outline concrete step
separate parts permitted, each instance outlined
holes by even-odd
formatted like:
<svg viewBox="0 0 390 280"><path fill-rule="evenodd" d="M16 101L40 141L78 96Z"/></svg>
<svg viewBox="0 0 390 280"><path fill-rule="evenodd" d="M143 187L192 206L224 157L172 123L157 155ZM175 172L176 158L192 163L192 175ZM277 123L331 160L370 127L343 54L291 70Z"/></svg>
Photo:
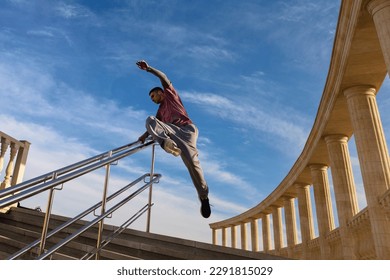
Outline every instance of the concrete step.
<svg viewBox="0 0 390 280"><path fill-rule="evenodd" d="M245 259L283 259L279 257L257 252L253 252L230 248L194 241L156 234L143 232L131 229L127 229L103 248L100 253L101 259L121 260L134 259L159 260L187 259L194 260L209 260L214 259L225 260L230 259L234 260ZM0 214L0 259L6 259L7 257L35 240L40 239L44 217L44 213L27 208L15 207L10 210L7 214ZM53 259L78 259L95 248L98 228L95 226L70 243L53 255ZM85 224L85 221L80 221L47 240L45 248L49 248ZM57 215L51 215L49 226L49 231L68 220L69 218ZM109 236L117 227L110 225L105 225L103 233L103 236ZM35 259L37 250L23 256L24 259Z"/></svg>
<svg viewBox="0 0 390 280"><path fill-rule="evenodd" d="M30 209L16 208L6 214L0 214L0 222L2 225L0 232L9 238L24 241L17 249L21 249L26 245L40 238L42 229L42 225L44 217L44 213L37 212ZM91 252L96 246L97 241L97 226L84 233L74 241L70 242L65 248L59 251L80 258L87 252ZM117 244L113 247L111 243L101 253L101 258L108 259L139 259L139 257L132 256L132 254L140 255L136 252L141 250L137 244L131 247L125 248L121 248L122 246ZM85 224L85 222L78 222L75 226L71 226L59 233L48 239L46 248L49 248ZM49 227L49 231L68 220L68 218L60 216L53 215L50 220ZM171 259L171 258L155 252L142 252L142 256L153 259ZM103 236L107 236L115 230L114 226L106 225L104 229ZM17 251L16 248L13 253ZM69 252L71 248L73 251Z"/></svg>

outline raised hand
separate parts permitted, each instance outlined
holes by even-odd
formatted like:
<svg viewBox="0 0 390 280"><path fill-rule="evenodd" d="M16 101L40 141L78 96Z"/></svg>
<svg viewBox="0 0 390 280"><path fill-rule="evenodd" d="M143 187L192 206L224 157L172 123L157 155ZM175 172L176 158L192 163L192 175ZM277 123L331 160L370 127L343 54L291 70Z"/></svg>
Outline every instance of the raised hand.
<svg viewBox="0 0 390 280"><path fill-rule="evenodd" d="M138 61L137 60L136 65L142 70L146 70L150 67L149 66L146 61L142 60Z"/></svg>

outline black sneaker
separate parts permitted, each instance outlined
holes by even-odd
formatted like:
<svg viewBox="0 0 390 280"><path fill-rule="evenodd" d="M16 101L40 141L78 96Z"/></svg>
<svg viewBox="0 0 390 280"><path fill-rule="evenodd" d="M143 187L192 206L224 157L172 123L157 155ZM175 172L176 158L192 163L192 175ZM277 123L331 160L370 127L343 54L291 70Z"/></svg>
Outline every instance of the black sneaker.
<svg viewBox="0 0 390 280"><path fill-rule="evenodd" d="M201 213L204 218L209 218L211 214L210 204L209 203L209 199L207 198L203 199L199 199L201 200Z"/></svg>

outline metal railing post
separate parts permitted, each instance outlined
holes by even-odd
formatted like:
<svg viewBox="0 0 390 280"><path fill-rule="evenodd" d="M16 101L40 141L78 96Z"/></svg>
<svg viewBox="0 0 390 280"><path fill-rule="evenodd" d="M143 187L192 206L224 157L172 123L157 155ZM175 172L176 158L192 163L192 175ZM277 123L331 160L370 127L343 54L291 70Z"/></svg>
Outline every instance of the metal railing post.
<svg viewBox="0 0 390 280"><path fill-rule="evenodd" d="M107 194L108 185L110 173L110 164L109 162L106 166L106 170L104 186L103 193L101 211L101 215L103 215L104 214L106 210ZM99 248L101 245L102 236L104 224L104 219L102 219L99 223L98 235L97 240L97 247L96 260L99 260L100 256L100 252ZM112 155L112 151L110 151L108 155L109 159Z"/></svg>
<svg viewBox="0 0 390 280"><path fill-rule="evenodd" d="M52 207L54 197L54 193L55 189L54 187L50 189L49 194L46 212L43 225L41 236L40 248L39 249L39 255L40 255L44 252L47 235L47 234L49 223ZM53 180L57 179L57 174L58 173L54 172L52 177L52 181Z"/></svg>
<svg viewBox="0 0 390 280"><path fill-rule="evenodd" d="M151 184L149 188L149 195L148 206L147 221L146 232L150 232L151 211L152 201L152 195L153 185ZM150 178L150 182L151 182L154 175L154 171L155 155L155 144L153 144L152 147L152 158L151 165Z"/></svg>

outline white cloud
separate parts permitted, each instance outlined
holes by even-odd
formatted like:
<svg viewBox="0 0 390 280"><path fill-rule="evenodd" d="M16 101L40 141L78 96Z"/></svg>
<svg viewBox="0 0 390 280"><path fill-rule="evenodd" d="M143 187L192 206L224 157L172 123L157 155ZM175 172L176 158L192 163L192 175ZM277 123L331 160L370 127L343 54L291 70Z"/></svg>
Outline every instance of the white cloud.
<svg viewBox="0 0 390 280"><path fill-rule="evenodd" d="M229 196L233 193L236 193L235 198L240 197L252 203L256 202L261 197L261 193L252 185L245 179L238 175L234 173L227 171L225 165L219 160L214 159L210 154L206 153L202 153L202 165L206 178L212 178L213 182L218 182L225 187L221 191L220 197L225 197ZM211 189L213 187L210 185Z"/></svg>
<svg viewBox="0 0 390 280"><path fill-rule="evenodd" d="M19 121L13 117L2 114L0 114L0 118L1 130L11 136L18 139L27 141L31 143L26 171L25 179L34 177L83 159L97 153L97 151L73 138L69 138L49 127L26 121Z"/></svg>
<svg viewBox="0 0 390 280"><path fill-rule="evenodd" d="M57 81L51 76L49 72L45 72L37 63L27 61L23 64L16 60L12 65L8 62L4 63L0 63L0 91L2 98L3 113L13 114L20 118L27 118L35 120L40 119L46 119L47 125L53 127L60 125L62 131L69 130L73 130L75 125L80 129L84 127L85 137L91 137L95 134L99 134L104 131L108 137L116 135L118 139L123 139L121 144L136 138L144 129L144 120L147 114L142 110L135 110L130 107L121 107L114 101L102 98L99 100L93 96L81 90L74 89L63 83ZM87 136L89 132L91 136Z"/></svg>
<svg viewBox="0 0 390 280"><path fill-rule="evenodd" d="M58 15L66 19L84 18L93 16L93 13L84 6L80 5L73 5L64 3L60 3L55 7L55 11L59 14Z"/></svg>
<svg viewBox="0 0 390 280"><path fill-rule="evenodd" d="M253 104L244 103L241 101L234 101L225 97L209 93L204 93L182 92L182 96L187 102L199 105L210 114L216 115L222 119L231 121L251 131L252 134L255 131L263 136L268 134L270 138L283 140L275 140L273 141L284 142L283 147L296 147L299 151L303 146L307 138L307 134L301 126L294 122L298 118L289 114L289 118L284 112L289 108L277 110L278 114L275 114L275 111L270 111L263 108L258 104L253 105Z"/></svg>
<svg viewBox="0 0 390 280"><path fill-rule="evenodd" d="M50 37L54 37L54 35L52 31L48 30L31 30L26 33L29 35L37 36Z"/></svg>
<svg viewBox="0 0 390 280"><path fill-rule="evenodd" d="M22 4L24 5L29 3L31 1L25 0L6 0L16 5L22 5Z"/></svg>
<svg viewBox="0 0 390 280"><path fill-rule="evenodd" d="M7 111L11 111L23 112L27 114L32 114L41 115L49 112L54 113L55 109L47 101L44 94L56 86L55 84L49 75L41 72L37 66L33 65L22 64L16 59L11 65L11 61L4 62L0 61L0 91L2 98L2 104L4 108L3 112Z"/></svg>
<svg viewBox="0 0 390 280"><path fill-rule="evenodd" d="M330 59L337 20L338 6L334 3L330 4L326 1L318 3L313 3L306 1L298 1L298 3L286 4L280 18L281 22L276 24L288 27L286 28L281 28L274 34L276 43L282 37L289 38L289 43L284 42L280 47L287 53L292 54L300 59L295 61L298 67L306 68L309 73L313 71L318 73L326 71ZM316 26L309 31L303 27L308 25ZM287 32L294 31L294 36L285 36ZM286 25L285 21L289 21L289 24Z"/></svg>
<svg viewBox="0 0 390 280"><path fill-rule="evenodd" d="M276 17L279 19L283 21L292 22L306 22L305 20L307 19L307 15L314 11L318 11L323 8L317 3L305 2L298 3L295 1L294 3L288 2L282 2L282 10L278 16Z"/></svg>
<svg viewBox="0 0 390 280"><path fill-rule="evenodd" d="M221 48L208 45L204 45L204 46L199 45L197 46L193 46L188 49L188 53L189 55L201 60L210 62L213 61L213 62L218 61L230 61L235 59L235 54L230 51L226 49Z"/></svg>
<svg viewBox="0 0 390 280"><path fill-rule="evenodd" d="M68 43L66 44L71 47L73 46L73 42L68 34L63 30L57 28L49 27L45 27L41 29L34 29L27 31L27 35L35 36L37 37L50 39L54 41L57 39L61 41L63 40Z"/></svg>

